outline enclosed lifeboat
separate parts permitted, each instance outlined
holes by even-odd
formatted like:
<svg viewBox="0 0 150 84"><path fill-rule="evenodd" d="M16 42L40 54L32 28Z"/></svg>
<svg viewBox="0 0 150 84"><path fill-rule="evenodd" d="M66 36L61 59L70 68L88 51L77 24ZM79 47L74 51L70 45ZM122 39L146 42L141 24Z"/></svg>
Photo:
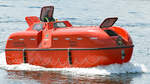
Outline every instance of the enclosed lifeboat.
<svg viewBox="0 0 150 84"><path fill-rule="evenodd" d="M107 18L99 25L101 26L72 26L71 22L65 21L58 21L53 18L53 14L54 8L53 6L46 6L42 8L41 12L40 19L38 17L34 16L30 16L25 18L29 26L26 31L17 32L10 35L7 42L5 51L7 64L11 64L10 65L14 64L29 63L29 64L41 66L49 68L56 68L77 67L92 67L102 65L106 65L118 63L119 64L125 63L130 61L132 55L133 49L133 44L131 38L127 32L123 29L119 27L114 27L113 24L117 21L118 17Z"/></svg>

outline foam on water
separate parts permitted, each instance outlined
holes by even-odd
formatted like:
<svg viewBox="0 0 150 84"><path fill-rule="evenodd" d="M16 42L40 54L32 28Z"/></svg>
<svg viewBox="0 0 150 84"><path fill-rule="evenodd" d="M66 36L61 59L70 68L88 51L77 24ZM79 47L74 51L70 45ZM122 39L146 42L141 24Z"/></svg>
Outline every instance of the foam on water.
<svg viewBox="0 0 150 84"><path fill-rule="evenodd" d="M128 73L144 73L148 72L148 71L145 65L142 64L132 63L131 62L122 64L114 64L106 66L100 66L89 68L46 68L39 66L32 65L28 64L10 65L7 65L6 62L5 55L6 54L2 53L0 55L0 67L1 69L10 70L19 70L34 71L60 71L66 74L71 73L71 74L88 75L108 75L113 74Z"/></svg>
<svg viewBox="0 0 150 84"><path fill-rule="evenodd" d="M5 53L0 53L0 65L7 65L5 57Z"/></svg>

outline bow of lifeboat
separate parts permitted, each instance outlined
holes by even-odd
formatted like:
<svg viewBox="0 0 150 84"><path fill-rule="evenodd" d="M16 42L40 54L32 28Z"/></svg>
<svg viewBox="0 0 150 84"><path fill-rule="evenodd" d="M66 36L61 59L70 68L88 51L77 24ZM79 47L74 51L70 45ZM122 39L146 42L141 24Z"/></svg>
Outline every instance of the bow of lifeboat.
<svg viewBox="0 0 150 84"><path fill-rule="evenodd" d="M128 62L131 58L133 50L133 44L131 39L128 33L123 29L119 27L114 27L112 26L118 18L108 18L99 26L85 26L75 27L71 25L68 21L64 21L44 22L40 22L40 21L37 17L27 17L27 23L30 22L29 26L30 26L26 31L14 33L9 36L6 46L6 55L7 63L10 64L14 64L27 63L35 65L42 66L50 68L55 68L76 67L92 67L100 65L107 65L116 63L120 64ZM33 18L34 18L34 22L33 23Z"/></svg>

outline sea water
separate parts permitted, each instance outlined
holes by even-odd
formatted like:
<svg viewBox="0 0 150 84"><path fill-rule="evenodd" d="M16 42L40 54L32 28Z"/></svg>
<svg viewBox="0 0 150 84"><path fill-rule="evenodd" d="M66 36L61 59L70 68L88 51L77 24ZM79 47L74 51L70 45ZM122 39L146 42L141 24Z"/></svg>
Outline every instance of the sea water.
<svg viewBox="0 0 150 84"><path fill-rule="evenodd" d="M98 84L100 83L105 84L150 84L150 60L149 62L150 56L150 41L149 37L150 31L150 11L149 13L150 5L150 0L0 0L0 11L1 9L0 16L0 84L58 84ZM39 18L40 12L40 7L54 4L55 8L54 17L60 20L69 20L72 24L77 26L84 25L88 26L90 25L95 26L100 24L105 18L110 17L116 16L120 19L116 22L115 26L119 26L123 28L128 31L132 38L135 46L134 51L132 58L129 63L125 63L121 65L119 64L114 64L106 66L100 66L89 68L44 68L44 67L27 64L11 65L7 65L5 57L5 54L3 50L1 50L5 48L6 41L9 35L14 32L21 31L25 30L28 26L24 21L25 16L38 16Z"/></svg>

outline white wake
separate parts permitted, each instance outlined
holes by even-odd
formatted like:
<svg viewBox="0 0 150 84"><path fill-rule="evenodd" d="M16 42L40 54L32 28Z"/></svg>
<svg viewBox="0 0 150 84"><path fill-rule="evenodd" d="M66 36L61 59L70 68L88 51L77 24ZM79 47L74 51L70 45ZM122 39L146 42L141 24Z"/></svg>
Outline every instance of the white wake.
<svg viewBox="0 0 150 84"><path fill-rule="evenodd" d="M38 66L27 64L11 65L7 65L6 62L5 55L4 53L0 53L0 67L1 69L10 70L19 70L34 71L60 71L66 73L66 72L69 73L73 74L86 75L108 75L113 74L128 73L144 73L148 72L148 71L145 65L142 64L132 63L131 62L122 64L115 64L104 66L100 66L89 68L46 68Z"/></svg>

